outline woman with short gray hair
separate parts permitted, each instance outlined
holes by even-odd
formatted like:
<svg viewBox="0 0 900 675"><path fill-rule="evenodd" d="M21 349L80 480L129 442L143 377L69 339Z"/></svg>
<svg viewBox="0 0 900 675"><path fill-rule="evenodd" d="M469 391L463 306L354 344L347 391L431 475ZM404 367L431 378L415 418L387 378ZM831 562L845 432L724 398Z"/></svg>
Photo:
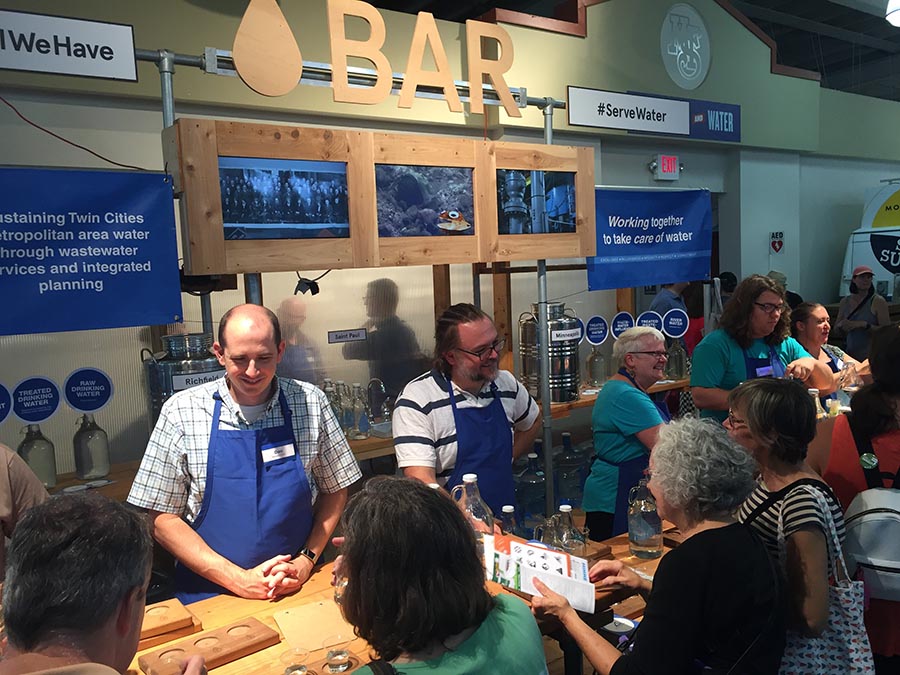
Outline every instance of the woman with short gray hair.
<svg viewBox="0 0 900 675"><path fill-rule="evenodd" d="M539 580L533 582L541 594L532 599L533 610L538 617L549 615L558 618L599 673L641 673L659 675L694 672L777 674L784 646L784 614L777 574L762 543L732 516L735 509L753 490L756 465L752 457L713 422L685 418L663 427L650 458L649 484L661 516L677 525L685 541L663 557L652 580L639 576L622 562L602 560L591 568L589 577L601 587L617 585L628 587L646 597L644 617L635 634L632 652L622 654L585 624L564 598Z"/></svg>
<svg viewBox="0 0 900 675"><path fill-rule="evenodd" d="M646 390L665 375L667 355L663 333L652 327L633 327L623 332L613 347L613 357L618 373L605 383L598 394L592 413L592 424L595 458L584 488L583 505L590 539L601 541L627 530L627 499L630 488L638 482L647 466L649 452L655 443L659 430L670 418L664 404L653 401Z"/></svg>

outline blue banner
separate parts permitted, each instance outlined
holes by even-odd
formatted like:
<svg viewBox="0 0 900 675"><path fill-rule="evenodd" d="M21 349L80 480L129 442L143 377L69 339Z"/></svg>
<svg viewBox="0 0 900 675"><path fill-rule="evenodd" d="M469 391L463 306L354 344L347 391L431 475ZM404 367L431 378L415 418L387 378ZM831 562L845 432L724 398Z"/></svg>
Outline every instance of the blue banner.
<svg viewBox="0 0 900 675"><path fill-rule="evenodd" d="M589 291L708 279L710 271L712 224L709 190L623 190L599 188L595 190L597 255L586 259Z"/></svg>
<svg viewBox="0 0 900 675"><path fill-rule="evenodd" d="M694 138L734 142L741 142L741 126L740 105L690 99L690 137Z"/></svg>
<svg viewBox="0 0 900 675"><path fill-rule="evenodd" d="M163 174L59 169L0 168L0 280L7 303L0 317L0 335L21 334L164 324L179 320L182 314L172 190Z"/></svg>

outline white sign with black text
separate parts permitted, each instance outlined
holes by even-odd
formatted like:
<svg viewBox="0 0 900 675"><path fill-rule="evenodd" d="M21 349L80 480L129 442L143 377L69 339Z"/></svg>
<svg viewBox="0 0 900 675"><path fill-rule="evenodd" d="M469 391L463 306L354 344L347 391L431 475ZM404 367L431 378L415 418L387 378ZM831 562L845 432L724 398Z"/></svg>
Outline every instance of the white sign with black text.
<svg viewBox="0 0 900 675"><path fill-rule="evenodd" d="M0 69L53 73L111 79L137 81L134 43L132 26L127 25L83 20L30 13L0 10Z"/></svg>
<svg viewBox="0 0 900 675"><path fill-rule="evenodd" d="M570 125L620 129L668 134L690 135L690 105L688 101L668 99L568 86L567 105L568 121Z"/></svg>

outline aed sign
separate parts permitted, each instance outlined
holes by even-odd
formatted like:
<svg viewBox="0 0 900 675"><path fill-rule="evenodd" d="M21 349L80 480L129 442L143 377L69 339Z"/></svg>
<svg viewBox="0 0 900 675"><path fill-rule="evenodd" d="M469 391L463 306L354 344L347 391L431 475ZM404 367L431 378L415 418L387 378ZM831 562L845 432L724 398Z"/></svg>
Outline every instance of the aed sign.
<svg viewBox="0 0 900 675"><path fill-rule="evenodd" d="M779 254L783 251L784 243L784 233L780 231L778 232L770 232L770 252L774 254Z"/></svg>
<svg viewBox="0 0 900 675"><path fill-rule="evenodd" d="M128 25L91 21L38 14L0 10L0 69L40 72L121 80L137 81L133 29Z"/></svg>
<svg viewBox="0 0 900 675"><path fill-rule="evenodd" d="M655 159L656 167L654 173L654 180L677 180L680 175L680 165L678 155L672 155L658 154Z"/></svg>

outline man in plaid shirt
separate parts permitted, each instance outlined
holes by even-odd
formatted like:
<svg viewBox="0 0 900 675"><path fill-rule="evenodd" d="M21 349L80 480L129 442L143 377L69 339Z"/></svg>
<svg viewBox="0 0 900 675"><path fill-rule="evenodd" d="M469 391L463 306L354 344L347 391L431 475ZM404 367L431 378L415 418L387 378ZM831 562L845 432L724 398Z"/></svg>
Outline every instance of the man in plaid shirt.
<svg viewBox="0 0 900 675"><path fill-rule="evenodd" d="M223 378L175 394L164 404L127 501L150 512L155 538L176 557L176 591L182 602L191 602L225 591L247 598L271 598L296 591L306 581L337 523L346 501L348 487L362 476L359 467L323 392L311 384L274 376L285 349L277 317L265 307L242 304L228 311L220 321L214 352L227 373Z"/></svg>

